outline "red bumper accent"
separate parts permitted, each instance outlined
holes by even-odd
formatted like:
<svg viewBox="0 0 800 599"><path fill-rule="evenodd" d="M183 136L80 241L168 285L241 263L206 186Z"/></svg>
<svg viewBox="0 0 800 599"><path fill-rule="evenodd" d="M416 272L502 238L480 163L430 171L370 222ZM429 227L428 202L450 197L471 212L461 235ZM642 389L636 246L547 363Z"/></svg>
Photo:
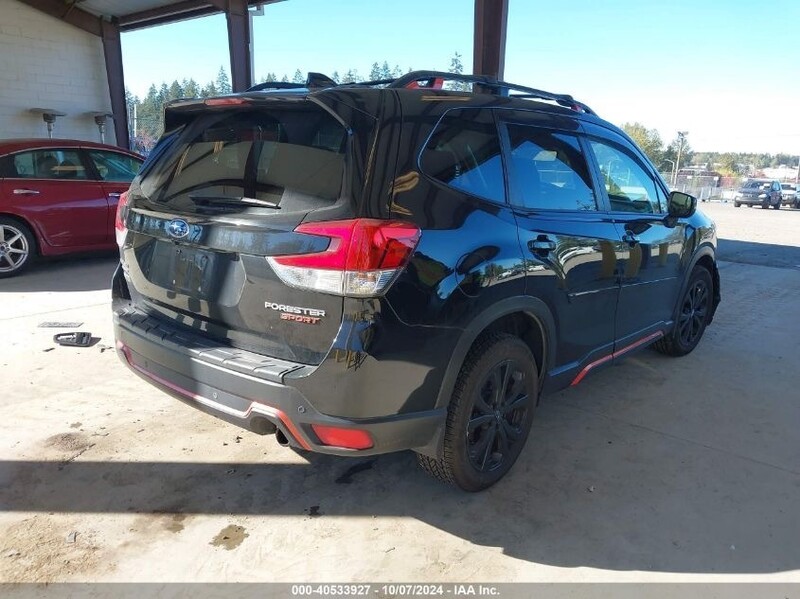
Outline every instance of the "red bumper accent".
<svg viewBox="0 0 800 599"><path fill-rule="evenodd" d="M132 360L130 350L124 343L117 341L116 346L123 354L129 366L147 378L183 396L208 406L213 406L216 402L185 389L174 383L144 369ZM284 412L274 407L258 402L251 402L247 411L243 414L243 418L249 418L253 410L254 403L258 404L257 412L261 413L280 421L297 442L306 450L311 451L311 447L299 432L295 425Z"/></svg>

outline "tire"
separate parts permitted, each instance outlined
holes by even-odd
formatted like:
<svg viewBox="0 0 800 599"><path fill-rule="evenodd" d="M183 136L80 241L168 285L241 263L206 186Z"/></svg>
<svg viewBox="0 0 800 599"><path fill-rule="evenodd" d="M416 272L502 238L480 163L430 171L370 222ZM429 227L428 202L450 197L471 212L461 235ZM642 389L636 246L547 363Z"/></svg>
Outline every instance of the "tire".
<svg viewBox="0 0 800 599"><path fill-rule="evenodd" d="M777 202L779 203L773 205L773 208L777 210L779 210L781 207L781 202Z"/></svg>
<svg viewBox="0 0 800 599"><path fill-rule="evenodd" d="M741 203L739 202L734 202L734 207L737 208L741 207Z"/></svg>
<svg viewBox="0 0 800 599"><path fill-rule="evenodd" d="M444 482L456 485L464 491L475 492L488 488L500 480L512 467L522 450L528 437L538 398L538 372L534 358L529 348L521 339L507 333L494 333L479 338L467 356L459 374L447 414L442 458L438 459L418 454L418 462L425 471Z"/></svg>
<svg viewBox="0 0 800 599"><path fill-rule="evenodd" d="M671 332L665 337L655 343L653 348L664 354L677 357L686 355L695 349L702 337L711 316L713 297L713 284L711 275L708 270L701 266L696 266L692 272L687 286L681 299L675 324Z"/></svg>
<svg viewBox="0 0 800 599"><path fill-rule="evenodd" d="M24 224L14 219L6 217L0 217L0 279L15 276L24 271L34 260L36 253L36 240L29 228Z"/></svg>

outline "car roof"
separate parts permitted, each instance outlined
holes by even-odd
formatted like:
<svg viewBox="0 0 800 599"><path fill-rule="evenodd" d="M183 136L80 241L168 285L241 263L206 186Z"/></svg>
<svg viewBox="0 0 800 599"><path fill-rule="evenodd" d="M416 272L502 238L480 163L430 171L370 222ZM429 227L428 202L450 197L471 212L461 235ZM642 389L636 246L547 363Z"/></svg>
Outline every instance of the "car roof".
<svg viewBox="0 0 800 599"><path fill-rule="evenodd" d="M0 155L10 153L26 150L65 147L80 147L109 150L126 154L143 160L144 157L136 153L117 146L84 140L66 139L34 138L18 138L14 139L0 139Z"/></svg>

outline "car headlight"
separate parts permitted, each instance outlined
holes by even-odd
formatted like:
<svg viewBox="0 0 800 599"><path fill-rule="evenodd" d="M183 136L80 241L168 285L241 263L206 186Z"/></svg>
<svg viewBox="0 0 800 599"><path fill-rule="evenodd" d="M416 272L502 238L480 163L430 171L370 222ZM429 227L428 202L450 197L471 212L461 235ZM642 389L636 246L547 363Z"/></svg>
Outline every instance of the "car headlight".
<svg viewBox="0 0 800 599"><path fill-rule="evenodd" d="M765 199L767 198L767 194L766 193L762 193L757 197L760 199Z"/></svg>
<svg viewBox="0 0 800 599"><path fill-rule="evenodd" d="M737 191L734 197L737 199L739 199L743 197L743 193Z"/></svg>

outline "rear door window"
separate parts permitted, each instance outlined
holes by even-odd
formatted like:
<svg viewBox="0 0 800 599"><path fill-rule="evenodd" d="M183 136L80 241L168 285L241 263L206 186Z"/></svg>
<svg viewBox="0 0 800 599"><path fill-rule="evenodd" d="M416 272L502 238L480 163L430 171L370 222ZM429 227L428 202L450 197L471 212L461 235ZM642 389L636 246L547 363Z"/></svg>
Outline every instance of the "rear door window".
<svg viewBox="0 0 800 599"><path fill-rule="evenodd" d="M347 133L340 123L323 110L315 107L304 110L240 110L229 112L204 114L186 128L143 173L140 183L142 193L152 202L163 204L178 212L195 212L200 207L280 209L284 212L319 208L334 203L341 194L344 171Z"/></svg>
<svg viewBox="0 0 800 599"><path fill-rule="evenodd" d="M505 203L505 189L500 144L495 124L491 118L484 122L474 111L451 111L442 118L422 152L420 159L420 167L422 172L455 189L499 203Z"/></svg>
<svg viewBox="0 0 800 599"><path fill-rule="evenodd" d="M510 148L510 175L513 192L512 203L530 209L596 211L598 207L592 185L588 166L576 136L527 125L509 124L508 129Z"/></svg>
<svg viewBox="0 0 800 599"><path fill-rule="evenodd" d="M141 166L142 162L134 157L112 151L90 150L89 155L93 162L102 181L115 182L130 182L137 174Z"/></svg>

